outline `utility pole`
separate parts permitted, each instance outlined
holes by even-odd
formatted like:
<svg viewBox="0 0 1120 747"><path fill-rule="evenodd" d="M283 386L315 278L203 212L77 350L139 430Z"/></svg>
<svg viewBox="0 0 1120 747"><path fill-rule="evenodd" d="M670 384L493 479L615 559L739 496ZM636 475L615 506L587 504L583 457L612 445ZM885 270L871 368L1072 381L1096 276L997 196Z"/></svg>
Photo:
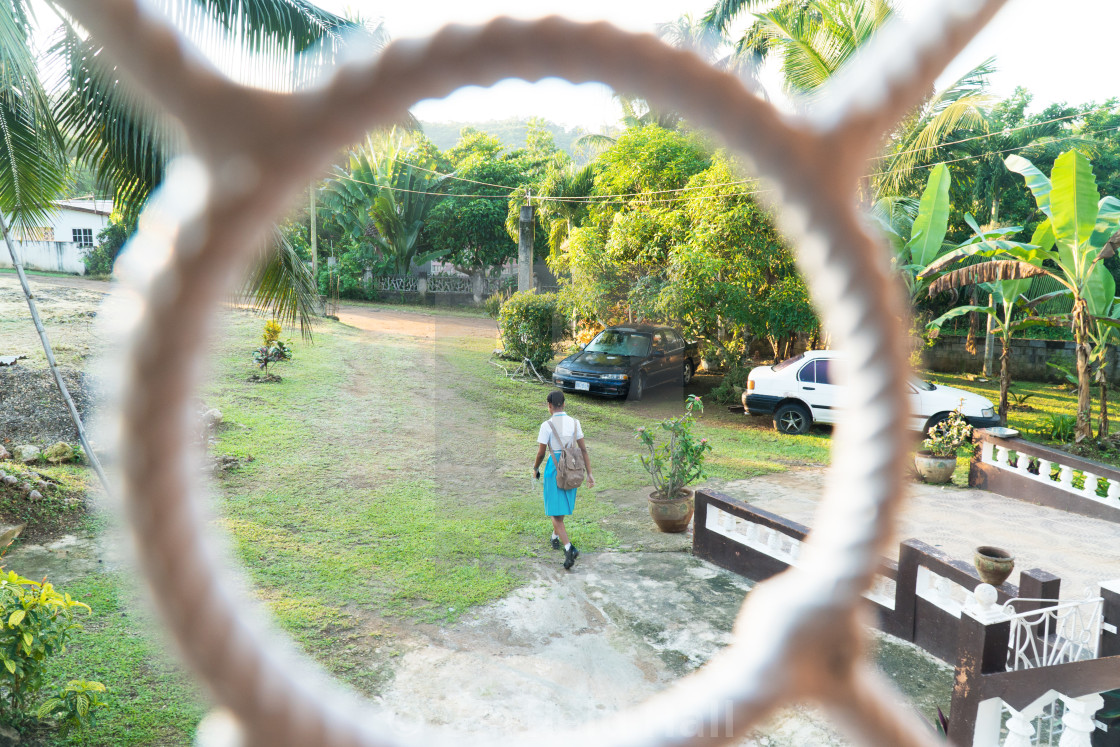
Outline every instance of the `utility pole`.
<svg viewBox="0 0 1120 747"><path fill-rule="evenodd" d="M316 199L316 186L313 180L310 185L310 240L313 275L317 286L318 281L317 264L317 222Z"/></svg>
<svg viewBox="0 0 1120 747"><path fill-rule="evenodd" d="M520 207L518 251L518 292L532 291L533 252L534 208L531 204L531 190L526 193L526 203Z"/></svg>

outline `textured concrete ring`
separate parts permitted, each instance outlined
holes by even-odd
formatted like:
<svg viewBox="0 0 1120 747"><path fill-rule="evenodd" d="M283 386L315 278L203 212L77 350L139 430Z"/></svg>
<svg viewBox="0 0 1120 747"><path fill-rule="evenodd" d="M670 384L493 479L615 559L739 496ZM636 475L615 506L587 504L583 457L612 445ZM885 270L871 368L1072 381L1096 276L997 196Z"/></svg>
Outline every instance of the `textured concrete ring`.
<svg viewBox="0 0 1120 747"><path fill-rule="evenodd" d="M444 96L463 84L487 85L510 75L532 80L551 74L576 82L601 79L619 90L636 91L718 133L776 189L775 205L836 346L847 350L851 370L844 419L835 431L832 468L821 511L798 568L762 585L749 596L732 645L701 670L633 710L559 734L517 735L510 742L660 745L729 741L743 735L778 704L811 697L833 707L852 731L876 744L933 744L915 721L894 709L860 660L859 595L869 587L902 492L905 451L906 310L879 245L864 232L853 196L867 158L892 122L917 102L942 67L1001 2L947 2L934 25L868 55L890 55L890 66L869 85L842 81L818 119L787 120L733 77L647 36L556 19L528 22L499 20L479 28L450 27L425 42L393 43L378 59L349 63L316 90L287 96L242 88L219 76L163 21L133 0L73 1L71 10L129 75L184 126L193 152L173 169L147 216L122 268L123 280L143 297L127 356L121 426L125 493L142 563L162 613L192 667L237 718L251 743L266 745L399 745L451 741L447 735L403 733L330 683L244 612L244 597L229 586L205 540L190 461L188 397L195 388L213 312L269 223L333 154L372 127L398 121L416 99Z"/></svg>

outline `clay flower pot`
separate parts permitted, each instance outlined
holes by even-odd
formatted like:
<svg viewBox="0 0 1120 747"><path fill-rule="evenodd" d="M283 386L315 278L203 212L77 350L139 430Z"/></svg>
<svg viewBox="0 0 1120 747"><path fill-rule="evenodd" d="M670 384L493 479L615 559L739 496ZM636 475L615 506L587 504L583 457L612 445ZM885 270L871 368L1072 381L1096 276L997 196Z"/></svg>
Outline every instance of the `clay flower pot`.
<svg viewBox="0 0 1120 747"><path fill-rule="evenodd" d="M694 510L694 491L683 487L674 497L668 497L659 492L654 492L649 495L648 504L651 517L662 532L671 533L678 533L686 530L691 520Z"/></svg>
<svg viewBox="0 0 1120 747"><path fill-rule="evenodd" d="M1003 584L1010 575L1014 568L1014 558L1009 552L1000 548L985 546L976 548L973 561L982 581L997 587Z"/></svg>
<svg viewBox="0 0 1120 747"><path fill-rule="evenodd" d="M950 480L956 468L957 460L955 456L947 457L935 456L927 452L920 452L915 455L915 466L919 474L926 483L935 484L945 484Z"/></svg>

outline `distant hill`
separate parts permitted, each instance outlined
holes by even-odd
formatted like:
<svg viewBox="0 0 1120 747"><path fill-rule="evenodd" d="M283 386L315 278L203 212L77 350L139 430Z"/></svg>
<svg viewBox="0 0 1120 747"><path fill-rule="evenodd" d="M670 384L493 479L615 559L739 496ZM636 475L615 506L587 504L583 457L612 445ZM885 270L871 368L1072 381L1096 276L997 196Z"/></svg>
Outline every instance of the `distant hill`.
<svg viewBox="0 0 1120 747"><path fill-rule="evenodd" d="M424 133L441 151L453 147L458 140L460 131L464 128L470 126L496 137L510 150L526 147L527 120L513 118L504 120L493 120L485 122L421 122ZM578 127L570 129L551 122L545 122L546 127L553 135L557 148L566 152L578 161L586 160L573 152L572 143L587 131Z"/></svg>

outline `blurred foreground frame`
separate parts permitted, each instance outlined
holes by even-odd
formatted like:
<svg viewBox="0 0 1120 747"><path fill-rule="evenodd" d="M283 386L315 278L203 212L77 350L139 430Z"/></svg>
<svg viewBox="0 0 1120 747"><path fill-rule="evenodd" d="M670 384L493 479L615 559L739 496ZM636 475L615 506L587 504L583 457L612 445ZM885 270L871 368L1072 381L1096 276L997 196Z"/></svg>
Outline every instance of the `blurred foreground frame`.
<svg viewBox="0 0 1120 747"><path fill-rule="evenodd" d="M104 49L104 56L183 128L187 145L144 215L123 265L114 309L129 351L120 361L121 480L142 566L165 622L186 660L224 710L200 729L200 740L210 745L387 745L490 743L660 746L727 743L741 740L778 706L809 700L824 706L855 739L868 745L933 746L940 741L865 660L862 594L869 589L905 489L907 314L899 286L889 277L885 248L866 232L855 208L859 178L887 131L922 99L942 70L1003 5L1002 0L949 0L909 24L898 18L831 82L810 114L788 118L752 93L733 75L715 70L690 52L672 49L652 36L627 33L603 23L581 24L554 17L528 22L498 19L478 28L449 26L427 40L391 42L380 54L351 58L320 84L289 94L241 86L225 77L156 10L137 0L62 3ZM250 264L275 219L337 151L373 128L403 121L413 102L447 95L463 85L490 85L510 75L532 81L549 75L643 93L654 106L680 111L721 137L775 189L774 205L836 346L848 351L851 361L849 416L834 429L833 464L816 525L798 565L750 592L735 628L736 640L706 666L635 708L555 734L490 735L484 740L435 729L403 730L327 677L270 628L261 612L247 613L226 561L207 538L190 457L188 401L199 380L196 361L214 325L214 310Z"/></svg>

